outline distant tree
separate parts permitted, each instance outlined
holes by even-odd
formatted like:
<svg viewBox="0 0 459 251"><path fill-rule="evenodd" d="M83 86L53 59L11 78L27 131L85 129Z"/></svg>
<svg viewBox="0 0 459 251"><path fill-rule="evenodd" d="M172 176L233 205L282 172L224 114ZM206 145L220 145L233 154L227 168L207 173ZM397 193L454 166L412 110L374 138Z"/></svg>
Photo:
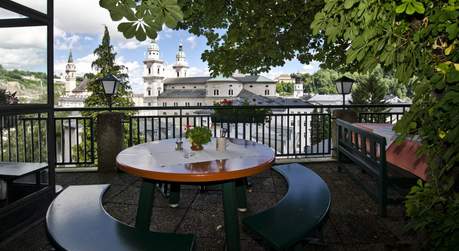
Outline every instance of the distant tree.
<svg viewBox="0 0 459 251"><path fill-rule="evenodd" d="M288 95L293 94L293 85L295 84L291 83L281 82L276 85L276 92L281 95Z"/></svg>
<svg viewBox="0 0 459 251"><path fill-rule="evenodd" d="M351 93L352 97L352 104L377 105L383 105L388 103L384 99L388 92L388 89L386 85L383 80L384 79L381 71L375 70L370 73L358 76L357 80L353 89ZM377 107L373 108L353 108L357 113L361 112L380 113L388 111L388 109L383 107ZM371 118L374 119L370 122L385 122L385 116L378 116Z"/></svg>
<svg viewBox="0 0 459 251"><path fill-rule="evenodd" d="M113 97L113 106L129 107L134 105L131 88L128 82L127 70L125 66L116 64L115 62L116 54L113 49L113 47L110 43L110 35L106 26L105 29L101 44L93 51L96 58L92 63L92 68L96 70L97 72L88 82L87 90L93 93L84 101L85 107L95 107L108 106L105 94L100 79L109 74L112 74L122 81L118 86L115 94Z"/></svg>
<svg viewBox="0 0 459 251"><path fill-rule="evenodd" d="M311 145L317 145L324 140L329 138L330 129L329 119L326 119L325 114L323 108L317 109L319 108L314 108L311 114L310 127L311 133L310 131L311 139ZM311 150L315 151L312 146ZM322 151L321 147L318 151Z"/></svg>
<svg viewBox="0 0 459 251"><path fill-rule="evenodd" d="M130 107L134 105L132 98L132 92L128 80L127 70L125 66L116 64L115 60L116 56L113 47L110 43L110 35L106 26L105 29L101 44L94 51L96 58L92 63L92 68L98 72L95 74L85 74L85 77L89 79L87 90L92 93L84 102L85 107L107 107L108 105L103 87L99 80L108 74L112 74L118 78L122 82L117 86L117 90L112 99L114 107ZM77 151L83 153L84 146L90 146L91 137L88 133L86 139L77 146L72 149L72 155L74 156ZM81 112L85 116L90 116L95 118L99 112L90 111ZM124 126L124 144L127 145L128 140L127 133L129 129L127 125ZM127 116L133 115L134 112L125 111L123 113ZM80 154L80 161L85 158L84 154ZM86 158L90 159L89 152L86 152ZM95 142L94 146L96 149L97 142ZM89 124L88 126L87 131L89 131Z"/></svg>
<svg viewBox="0 0 459 251"><path fill-rule="evenodd" d="M339 77L339 73L336 71L328 69L321 69L312 75L306 73L301 75L303 79L305 87L304 88L306 93L321 94L331 94L336 93L336 89L334 81Z"/></svg>

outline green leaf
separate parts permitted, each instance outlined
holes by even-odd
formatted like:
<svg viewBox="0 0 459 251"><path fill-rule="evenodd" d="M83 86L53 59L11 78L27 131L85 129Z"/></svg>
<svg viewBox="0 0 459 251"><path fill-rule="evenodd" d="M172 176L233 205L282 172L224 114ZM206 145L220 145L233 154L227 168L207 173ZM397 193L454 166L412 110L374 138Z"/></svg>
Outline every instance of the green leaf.
<svg viewBox="0 0 459 251"><path fill-rule="evenodd" d="M136 38L138 41L142 41L146 40L146 34L143 28L139 27L137 30L136 34Z"/></svg>
<svg viewBox="0 0 459 251"><path fill-rule="evenodd" d="M404 13L407 6L407 4L405 3L402 4L397 6L395 10L397 14L398 13L399 14Z"/></svg>
<svg viewBox="0 0 459 251"><path fill-rule="evenodd" d="M446 80L449 83L458 83L459 81L459 71L453 70L451 70L447 73Z"/></svg>
<svg viewBox="0 0 459 251"><path fill-rule="evenodd" d="M405 13L409 15L410 15L414 14L416 10L414 6L411 4L407 4Z"/></svg>
<svg viewBox="0 0 459 251"><path fill-rule="evenodd" d="M419 2L412 2L412 4L417 13L422 14L426 11L425 10L423 3Z"/></svg>
<svg viewBox="0 0 459 251"><path fill-rule="evenodd" d="M113 21L120 21L124 16L124 12L122 7L117 7L110 10L110 15Z"/></svg>
<svg viewBox="0 0 459 251"><path fill-rule="evenodd" d="M358 1L356 0L345 0L344 4L344 8L347 9L353 8L351 7Z"/></svg>

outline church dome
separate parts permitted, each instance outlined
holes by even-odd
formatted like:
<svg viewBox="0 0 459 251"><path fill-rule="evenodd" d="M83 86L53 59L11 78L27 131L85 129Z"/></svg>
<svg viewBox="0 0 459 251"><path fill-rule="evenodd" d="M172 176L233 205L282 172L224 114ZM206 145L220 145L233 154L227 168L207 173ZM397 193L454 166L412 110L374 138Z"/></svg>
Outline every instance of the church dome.
<svg viewBox="0 0 459 251"><path fill-rule="evenodd" d="M150 50L159 51L159 47L156 41L157 40L152 40L148 48Z"/></svg>
<svg viewBox="0 0 459 251"><path fill-rule="evenodd" d="M184 50L183 52L183 44L179 44L179 49L176 55L177 60L184 58L183 59L186 57Z"/></svg>

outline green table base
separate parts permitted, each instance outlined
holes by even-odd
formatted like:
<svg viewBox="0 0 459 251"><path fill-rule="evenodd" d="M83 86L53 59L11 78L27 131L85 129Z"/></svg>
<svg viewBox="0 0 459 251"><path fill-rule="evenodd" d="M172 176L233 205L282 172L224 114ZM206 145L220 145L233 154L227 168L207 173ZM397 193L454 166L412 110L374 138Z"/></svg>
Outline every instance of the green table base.
<svg viewBox="0 0 459 251"><path fill-rule="evenodd" d="M223 189L224 220L225 228L227 251L240 251L240 240L239 225L237 209L242 206L246 208L246 193L245 195L246 184L244 179L240 180L226 182L221 185ZM154 198L155 187L156 185L154 181L147 180L143 180L140 192L138 209L137 212L135 227L144 231L149 231L149 229L152 213ZM180 184L172 184L170 194L169 203L179 204L178 203L180 196Z"/></svg>
<svg viewBox="0 0 459 251"><path fill-rule="evenodd" d="M149 229L152 213L154 198L155 186L155 182L148 180L144 179L142 183L140 193L135 227L140 230L149 231Z"/></svg>

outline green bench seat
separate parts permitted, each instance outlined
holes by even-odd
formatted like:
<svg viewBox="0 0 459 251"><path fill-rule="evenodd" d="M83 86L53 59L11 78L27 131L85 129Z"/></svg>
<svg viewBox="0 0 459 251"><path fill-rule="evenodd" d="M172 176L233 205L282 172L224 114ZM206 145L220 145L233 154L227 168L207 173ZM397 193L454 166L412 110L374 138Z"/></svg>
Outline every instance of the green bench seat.
<svg viewBox="0 0 459 251"><path fill-rule="evenodd" d="M98 185L70 186L60 193L51 204L48 209L46 217L46 225L49 237L51 241L57 249L61 250L82 251L96 251L108 250L112 251L157 250L192 250L194 245L194 236L189 234L162 233L145 231L141 231L120 222L110 216L104 209L102 205L102 196L109 186L108 184Z"/></svg>
<svg viewBox="0 0 459 251"><path fill-rule="evenodd" d="M285 196L273 207L257 214L244 218L242 223L251 230L259 235L273 248L277 250L284 250L292 247L300 241L311 235L321 225L328 214L331 202L331 195L328 187L321 177L309 169L299 164L293 164L283 165L272 167L288 182L288 190Z"/></svg>

